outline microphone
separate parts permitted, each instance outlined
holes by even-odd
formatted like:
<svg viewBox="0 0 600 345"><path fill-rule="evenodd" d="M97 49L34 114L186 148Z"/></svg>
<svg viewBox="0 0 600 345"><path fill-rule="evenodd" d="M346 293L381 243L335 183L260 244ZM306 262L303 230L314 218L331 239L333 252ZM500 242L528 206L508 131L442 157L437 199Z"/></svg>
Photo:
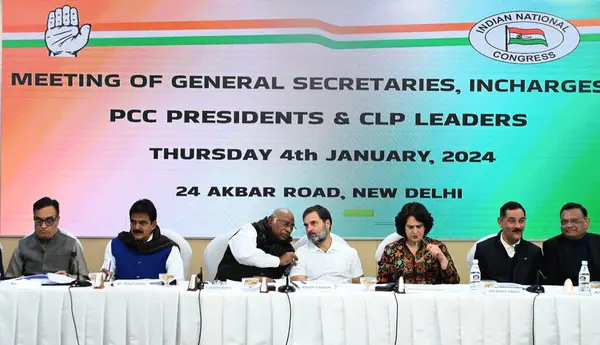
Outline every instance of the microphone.
<svg viewBox="0 0 600 345"><path fill-rule="evenodd" d="M400 276L398 282L394 288L394 293L404 294L406 293L405 288L403 276Z"/></svg>
<svg viewBox="0 0 600 345"><path fill-rule="evenodd" d="M536 284L530 286L526 288L526 291L533 293L545 293L545 291L544 287L540 284L540 277L545 280L547 279L540 270L537 270L536 279Z"/></svg>
<svg viewBox="0 0 600 345"><path fill-rule="evenodd" d="M204 285L205 283L203 279L203 270L201 266L199 272L199 273L196 277L195 285L197 290L202 290L204 289Z"/></svg>
<svg viewBox="0 0 600 345"><path fill-rule="evenodd" d="M188 291L192 291L203 290L204 288L205 283L203 279L203 271L201 266L198 274L193 274L190 279L188 283Z"/></svg>
<svg viewBox="0 0 600 345"><path fill-rule="evenodd" d="M295 292L296 290L296 288L290 284L289 277L289 275L291 270L292 264L291 264L285 269L284 274L286 278L286 284L281 286L278 288L278 292L284 293Z"/></svg>
<svg viewBox="0 0 600 345"><path fill-rule="evenodd" d="M77 259L77 254L74 250L71 254L71 262L76 264L76 273L77 277L76 280L71 283L72 288L73 287L88 287L92 285L91 282L87 281L88 280L81 279L78 260Z"/></svg>

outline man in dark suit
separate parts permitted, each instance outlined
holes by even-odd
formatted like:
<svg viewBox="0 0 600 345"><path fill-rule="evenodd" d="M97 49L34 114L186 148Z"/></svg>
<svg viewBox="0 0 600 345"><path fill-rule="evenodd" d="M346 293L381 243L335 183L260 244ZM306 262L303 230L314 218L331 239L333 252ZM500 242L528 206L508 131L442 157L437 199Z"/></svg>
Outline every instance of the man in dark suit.
<svg viewBox="0 0 600 345"><path fill-rule="evenodd" d="M578 285L578 273L581 267L581 261L587 261L590 272L591 281L600 280L600 235L592 234L587 232L590 224L590 218L588 218L587 210L580 204L570 202L561 207L560 214L561 234L545 241L543 244L543 272L547 278L546 284L553 285L563 285L566 279L571 279L574 285Z"/></svg>
<svg viewBox="0 0 600 345"><path fill-rule="evenodd" d="M0 244L0 280L4 279L4 272L2 254L2 247Z"/></svg>
<svg viewBox="0 0 600 345"><path fill-rule="evenodd" d="M523 239L526 218L523 206L516 202L512 201L503 205L500 210L500 215L497 221L501 229L497 236L492 237L477 244L474 259L478 260L482 280L493 280L499 282L509 282L527 285L536 284L538 275L542 262L542 253L539 247Z"/></svg>

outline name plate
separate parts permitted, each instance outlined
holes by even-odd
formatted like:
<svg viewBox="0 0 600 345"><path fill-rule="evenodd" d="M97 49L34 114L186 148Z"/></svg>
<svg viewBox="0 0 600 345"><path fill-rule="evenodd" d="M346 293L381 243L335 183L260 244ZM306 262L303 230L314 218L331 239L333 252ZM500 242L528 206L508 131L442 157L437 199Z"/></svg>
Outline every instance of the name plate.
<svg viewBox="0 0 600 345"><path fill-rule="evenodd" d="M221 292L225 292L230 291L228 292L236 291L240 291L240 287L235 287L231 285L223 284L205 284L204 286L204 290L206 291Z"/></svg>
<svg viewBox="0 0 600 345"><path fill-rule="evenodd" d="M148 287L151 285L151 281L147 280L117 280L112 283L114 288L131 288Z"/></svg>
<svg viewBox="0 0 600 345"><path fill-rule="evenodd" d="M445 291L443 287L439 285L426 285L414 284L408 285L409 284L405 285L405 292L408 293L432 293L443 292Z"/></svg>
<svg viewBox="0 0 600 345"><path fill-rule="evenodd" d="M334 290L338 287L337 286L333 284L307 284L300 283L296 285L302 290L309 291L311 290L314 291L329 291Z"/></svg>
<svg viewBox="0 0 600 345"><path fill-rule="evenodd" d="M486 290L486 294L520 294L526 291L520 288L510 288L506 287L502 288L503 287L497 288L499 287L494 287L492 288L487 288Z"/></svg>
<svg viewBox="0 0 600 345"><path fill-rule="evenodd" d="M20 289L40 289L42 285L41 281L37 279L27 280L29 279L22 279L20 280L12 281L11 283L15 288Z"/></svg>
<svg viewBox="0 0 600 345"><path fill-rule="evenodd" d="M591 295L595 297L600 297L600 289L591 289Z"/></svg>

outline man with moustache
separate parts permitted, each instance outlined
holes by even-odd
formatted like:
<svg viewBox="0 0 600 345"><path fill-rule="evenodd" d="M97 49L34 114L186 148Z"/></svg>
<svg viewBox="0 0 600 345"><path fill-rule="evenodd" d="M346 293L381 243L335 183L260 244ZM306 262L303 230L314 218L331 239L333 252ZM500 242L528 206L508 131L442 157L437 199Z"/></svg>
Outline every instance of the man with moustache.
<svg viewBox="0 0 600 345"><path fill-rule="evenodd" d="M178 281L185 281L183 262L179 248L175 242L161 234L157 221L157 211L153 203L147 199L142 199L135 202L131 207L129 212L130 224L130 231L123 231L114 239L110 241L106 247L104 261L101 270L108 276L117 279L158 279L161 272L172 276Z"/></svg>
<svg viewBox="0 0 600 345"><path fill-rule="evenodd" d="M297 257L291 244L292 239L291 234L294 227L294 216L290 210L283 208L278 208L271 215L256 222L246 224L241 228L229 239L228 246L219 265L215 279L223 281L228 280L241 281L242 278L251 277L266 277L272 279L280 279L288 267L296 261Z"/></svg>
<svg viewBox="0 0 600 345"><path fill-rule="evenodd" d="M62 233L58 227L60 219L58 201L44 196L33 204L34 233L20 240L11 257L6 273L6 278L13 278L38 274L53 273L66 275L76 279L78 272L84 279L89 275L82 249L75 239Z"/></svg>
<svg viewBox="0 0 600 345"><path fill-rule="evenodd" d="M360 283L360 279L363 275L360 259L356 250L334 238L330 235L332 223L332 219L329 211L321 205L316 205L306 209L303 214L303 221L309 241L304 245L297 249L298 261L292 268L290 275L293 281L326 281L332 283Z"/></svg>
<svg viewBox="0 0 600 345"><path fill-rule="evenodd" d="M571 279L574 285L578 285L578 275L582 261L587 261L591 280L600 280L600 235L589 233L590 219L586 208L577 203L570 202L561 207L560 214L561 234L545 241L542 246L543 250L543 266L542 270L547 278L546 283L550 285L563 285L566 279Z"/></svg>
<svg viewBox="0 0 600 345"><path fill-rule="evenodd" d="M509 282L527 285L537 284L538 275L542 262L542 253L539 247L523 239L523 234L526 220L524 207L517 202L511 201L503 205L500 210L500 216L497 221L501 229L497 236L485 240L477 244L474 259L478 260L482 280L493 280L499 282Z"/></svg>

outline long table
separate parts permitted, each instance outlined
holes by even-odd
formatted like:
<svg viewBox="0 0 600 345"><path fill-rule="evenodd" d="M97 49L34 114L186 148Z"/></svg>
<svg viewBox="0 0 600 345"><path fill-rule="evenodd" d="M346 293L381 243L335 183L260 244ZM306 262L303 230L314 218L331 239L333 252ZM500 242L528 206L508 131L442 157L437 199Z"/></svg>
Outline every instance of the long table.
<svg viewBox="0 0 600 345"><path fill-rule="evenodd" d="M197 292L189 292L180 287L155 287L131 289L107 288L99 290L87 288L45 287L38 289L0 288L0 345L78 345L72 315L75 320L80 345L122 345L190 345L198 343L198 336L201 330L201 345L242 344L308 344L394 344L397 335L397 344L434 345L525 345L534 344L587 345L600 344L600 331L596 318L600 309L600 298L546 293L535 297L534 317L534 294L487 295L469 294L466 285L464 292L395 295L387 292L363 291L362 287L325 292L272 293L268 294L202 291L199 301Z"/></svg>

